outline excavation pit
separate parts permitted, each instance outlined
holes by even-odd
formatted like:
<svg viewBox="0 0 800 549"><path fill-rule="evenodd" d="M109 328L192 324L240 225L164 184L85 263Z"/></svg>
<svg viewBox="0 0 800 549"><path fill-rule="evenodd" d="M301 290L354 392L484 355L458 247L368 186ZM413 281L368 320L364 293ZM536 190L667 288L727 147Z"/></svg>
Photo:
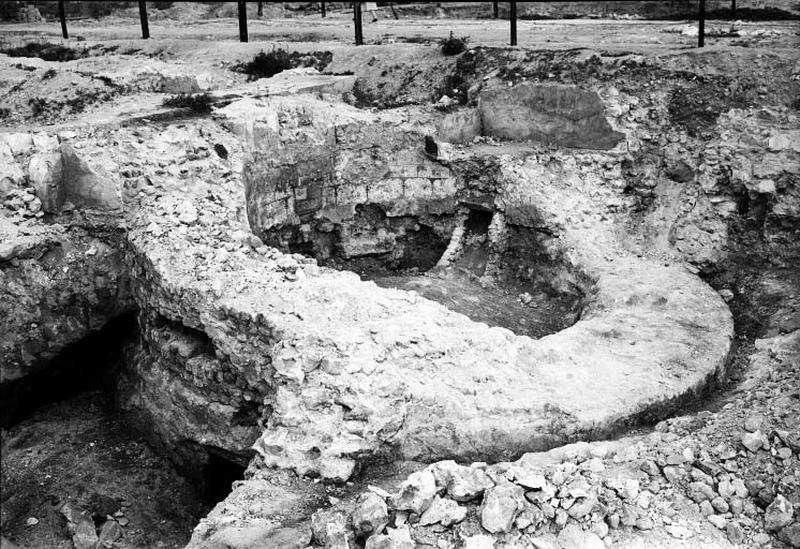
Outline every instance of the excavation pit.
<svg viewBox="0 0 800 549"><path fill-rule="evenodd" d="M300 253L316 258L321 265L355 272L365 281L371 281L381 287L412 291L474 321L508 329L518 335L539 338L570 326L579 318L581 303L591 285L588 279L551 255L546 248L550 236L526 227L516 226L504 227L500 236L492 224L495 214L491 209L461 204L455 211L419 217L413 216L387 217L386 208L376 204L356 205L353 219L336 223L326 219L309 223L302 228L283 228L263 235L266 243L275 245L290 253ZM492 242L492 237L500 238L503 242Z"/></svg>
<svg viewBox="0 0 800 549"><path fill-rule="evenodd" d="M279 514L299 525L340 486L374 464L444 460L499 462L572 442L613 437L636 425L672 415L724 372L733 329L726 303L696 275L696 260L682 245L698 250L723 232L711 209L728 207L727 202L703 203L711 175L695 168L701 144L690 134L688 147L666 117L669 98L641 92L630 80L640 75L602 59L604 73L587 73L587 82L564 82L554 69L553 84L537 82L530 72L474 78L475 84L503 88L479 103L443 108L412 104L380 111L351 108L345 76L312 75L295 89L286 83L308 75L292 72L275 79L283 88L264 82L231 93L208 117L104 126L96 133L74 132L75 152L92 169L124 178L124 280L140 313L139 336L127 352L116 392L125 416L147 432L158 452L168 455L188 473L197 503L208 507L225 500L196 530L198 541L215 535L215 520L245 528ZM511 132L485 126L472 135L456 123L452 137L441 132L446 117L480 121L517 96L516 107L547 110L538 120L542 135L515 126ZM265 497L278 483L267 482L271 474L320 487L320 492L287 514L275 506L295 496ZM736 194L737 215L751 214L765 231L776 221L766 194ZM665 231L673 198L682 205L688 188L703 189L685 227ZM540 58L546 71L556 62L539 51L517 59L522 66ZM23 150L11 159L27 177L31 156ZM731 134L746 115L735 113L719 125ZM154 158L179 158L175 165L154 166ZM700 238L689 233L707 213ZM586 107L574 119L566 116L574 105ZM663 152L654 144L663 137L671 143ZM652 232L665 242L640 242ZM772 178L777 193L786 179ZM87 252L73 263L93 261ZM769 137L772 148L786 140Z"/></svg>

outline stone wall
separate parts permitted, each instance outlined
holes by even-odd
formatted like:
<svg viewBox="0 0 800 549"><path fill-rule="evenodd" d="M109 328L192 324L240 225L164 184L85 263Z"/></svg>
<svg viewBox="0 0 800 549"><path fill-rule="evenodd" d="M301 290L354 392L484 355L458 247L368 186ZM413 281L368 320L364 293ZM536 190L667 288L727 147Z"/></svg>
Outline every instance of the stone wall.
<svg viewBox="0 0 800 549"><path fill-rule="evenodd" d="M90 167L67 141L48 134L15 133L0 135L0 384L6 405L13 407L20 403L14 394L23 395L22 386L30 375L46 371L55 357L70 345L101 329L108 321L133 310L123 266L124 223L120 211L121 199L115 183L98 165Z"/></svg>

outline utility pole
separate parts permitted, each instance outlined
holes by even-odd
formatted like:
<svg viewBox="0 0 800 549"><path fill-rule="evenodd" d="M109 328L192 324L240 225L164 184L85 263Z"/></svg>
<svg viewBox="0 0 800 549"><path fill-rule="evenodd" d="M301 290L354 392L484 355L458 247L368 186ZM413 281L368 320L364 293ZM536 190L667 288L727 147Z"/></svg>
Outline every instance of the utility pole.
<svg viewBox="0 0 800 549"><path fill-rule="evenodd" d="M734 15L735 17L736 9L736 0L731 0L731 9L732 15Z"/></svg>
<svg viewBox="0 0 800 549"><path fill-rule="evenodd" d="M355 36L355 42L357 46L363 45L363 28L362 24L361 3L359 2L353 2L354 12Z"/></svg>
<svg viewBox="0 0 800 549"><path fill-rule="evenodd" d="M147 39L150 37L148 19L146 7L146 2L143 0L139 0L139 10L142 32L142 38Z"/></svg>
<svg viewBox="0 0 800 549"><path fill-rule="evenodd" d="M247 18L246 7L246 1L238 1L238 10L239 28L240 42L248 42Z"/></svg>
<svg viewBox="0 0 800 549"><path fill-rule="evenodd" d="M258 17L262 17L263 15L263 6L264 2L260 1L259 3L258 1L258 6L257 15Z"/></svg>
<svg viewBox="0 0 800 549"><path fill-rule="evenodd" d="M705 21L705 0L700 0L699 5L699 17L698 40L698 47L704 47Z"/></svg>
<svg viewBox="0 0 800 549"><path fill-rule="evenodd" d="M325 18L326 16L326 9L325 2L320 2L321 6L321 17Z"/></svg>
<svg viewBox="0 0 800 549"><path fill-rule="evenodd" d="M517 21L516 2L509 2L510 14L509 12L510 24L510 46L517 46Z"/></svg>
<svg viewBox="0 0 800 549"><path fill-rule="evenodd" d="M492 2L493 14L493 18L498 20L499 16L499 3L497 2Z"/></svg>
<svg viewBox="0 0 800 549"><path fill-rule="evenodd" d="M64 0L59 0L58 3L59 16L62 30L62 35L64 39L69 39L68 32L66 22L65 9Z"/></svg>

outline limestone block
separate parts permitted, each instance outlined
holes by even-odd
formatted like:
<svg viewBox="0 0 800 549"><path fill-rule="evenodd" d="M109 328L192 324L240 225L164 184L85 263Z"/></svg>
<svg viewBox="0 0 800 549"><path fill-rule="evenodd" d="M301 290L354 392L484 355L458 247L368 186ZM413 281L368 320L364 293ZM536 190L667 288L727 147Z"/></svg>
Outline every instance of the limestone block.
<svg viewBox="0 0 800 549"><path fill-rule="evenodd" d="M30 158L28 166L29 178L37 196L41 200L44 211L48 213L58 213L65 200L65 189L63 177L63 165L61 153L55 151L51 153L36 153Z"/></svg>
<svg viewBox="0 0 800 549"><path fill-rule="evenodd" d="M449 113L441 120L437 126L437 138L445 142L461 144L468 143L481 134L482 126L480 113L477 109L471 108L456 111Z"/></svg>
<svg viewBox="0 0 800 549"><path fill-rule="evenodd" d="M595 149L611 149L623 139L624 135L613 130L605 117L605 110L596 92L583 90L575 86L524 83L510 88L500 88L483 92L480 97L479 106L484 134L507 139L522 140L531 140L568 147Z"/></svg>
<svg viewBox="0 0 800 549"><path fill-rule="evenodd" d="M72 146L64 143L61 148L64 186L65 190L65 199L80 207L95 208L105 210L117 210L121 208L122 204L117 192L116 186L108 174L100 173L91 167L83 160L79 156Z"/></svg>

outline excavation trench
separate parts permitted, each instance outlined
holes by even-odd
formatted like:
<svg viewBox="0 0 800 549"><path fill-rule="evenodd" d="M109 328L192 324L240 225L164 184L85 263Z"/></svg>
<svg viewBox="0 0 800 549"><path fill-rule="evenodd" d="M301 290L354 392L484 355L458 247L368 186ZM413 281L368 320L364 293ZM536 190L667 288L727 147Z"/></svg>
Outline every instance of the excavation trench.
<svg viewBox="0 0 800 549"><path fill-rule="evenodd" d="M25 544L27 539L34 546L48 536L47 543L55 546L69 539L64 509L69 504L91 518L96 534L100 535L114 522L125 526L125 541L132 546L184 547L198 521L229 494L233 483L243 479L248 458L232 454L224 449L187 440L180 448L168 448L148 420L121 408L121 395L138 391L136 387L125 387L125 355L141 336L137 311L131 311L111 320L99 330L65 348L47 366L36 373L3 385L2 503L4 535ZM55 529L37 532L24 525L32 517L43 524L53 525Z"/></svg>

